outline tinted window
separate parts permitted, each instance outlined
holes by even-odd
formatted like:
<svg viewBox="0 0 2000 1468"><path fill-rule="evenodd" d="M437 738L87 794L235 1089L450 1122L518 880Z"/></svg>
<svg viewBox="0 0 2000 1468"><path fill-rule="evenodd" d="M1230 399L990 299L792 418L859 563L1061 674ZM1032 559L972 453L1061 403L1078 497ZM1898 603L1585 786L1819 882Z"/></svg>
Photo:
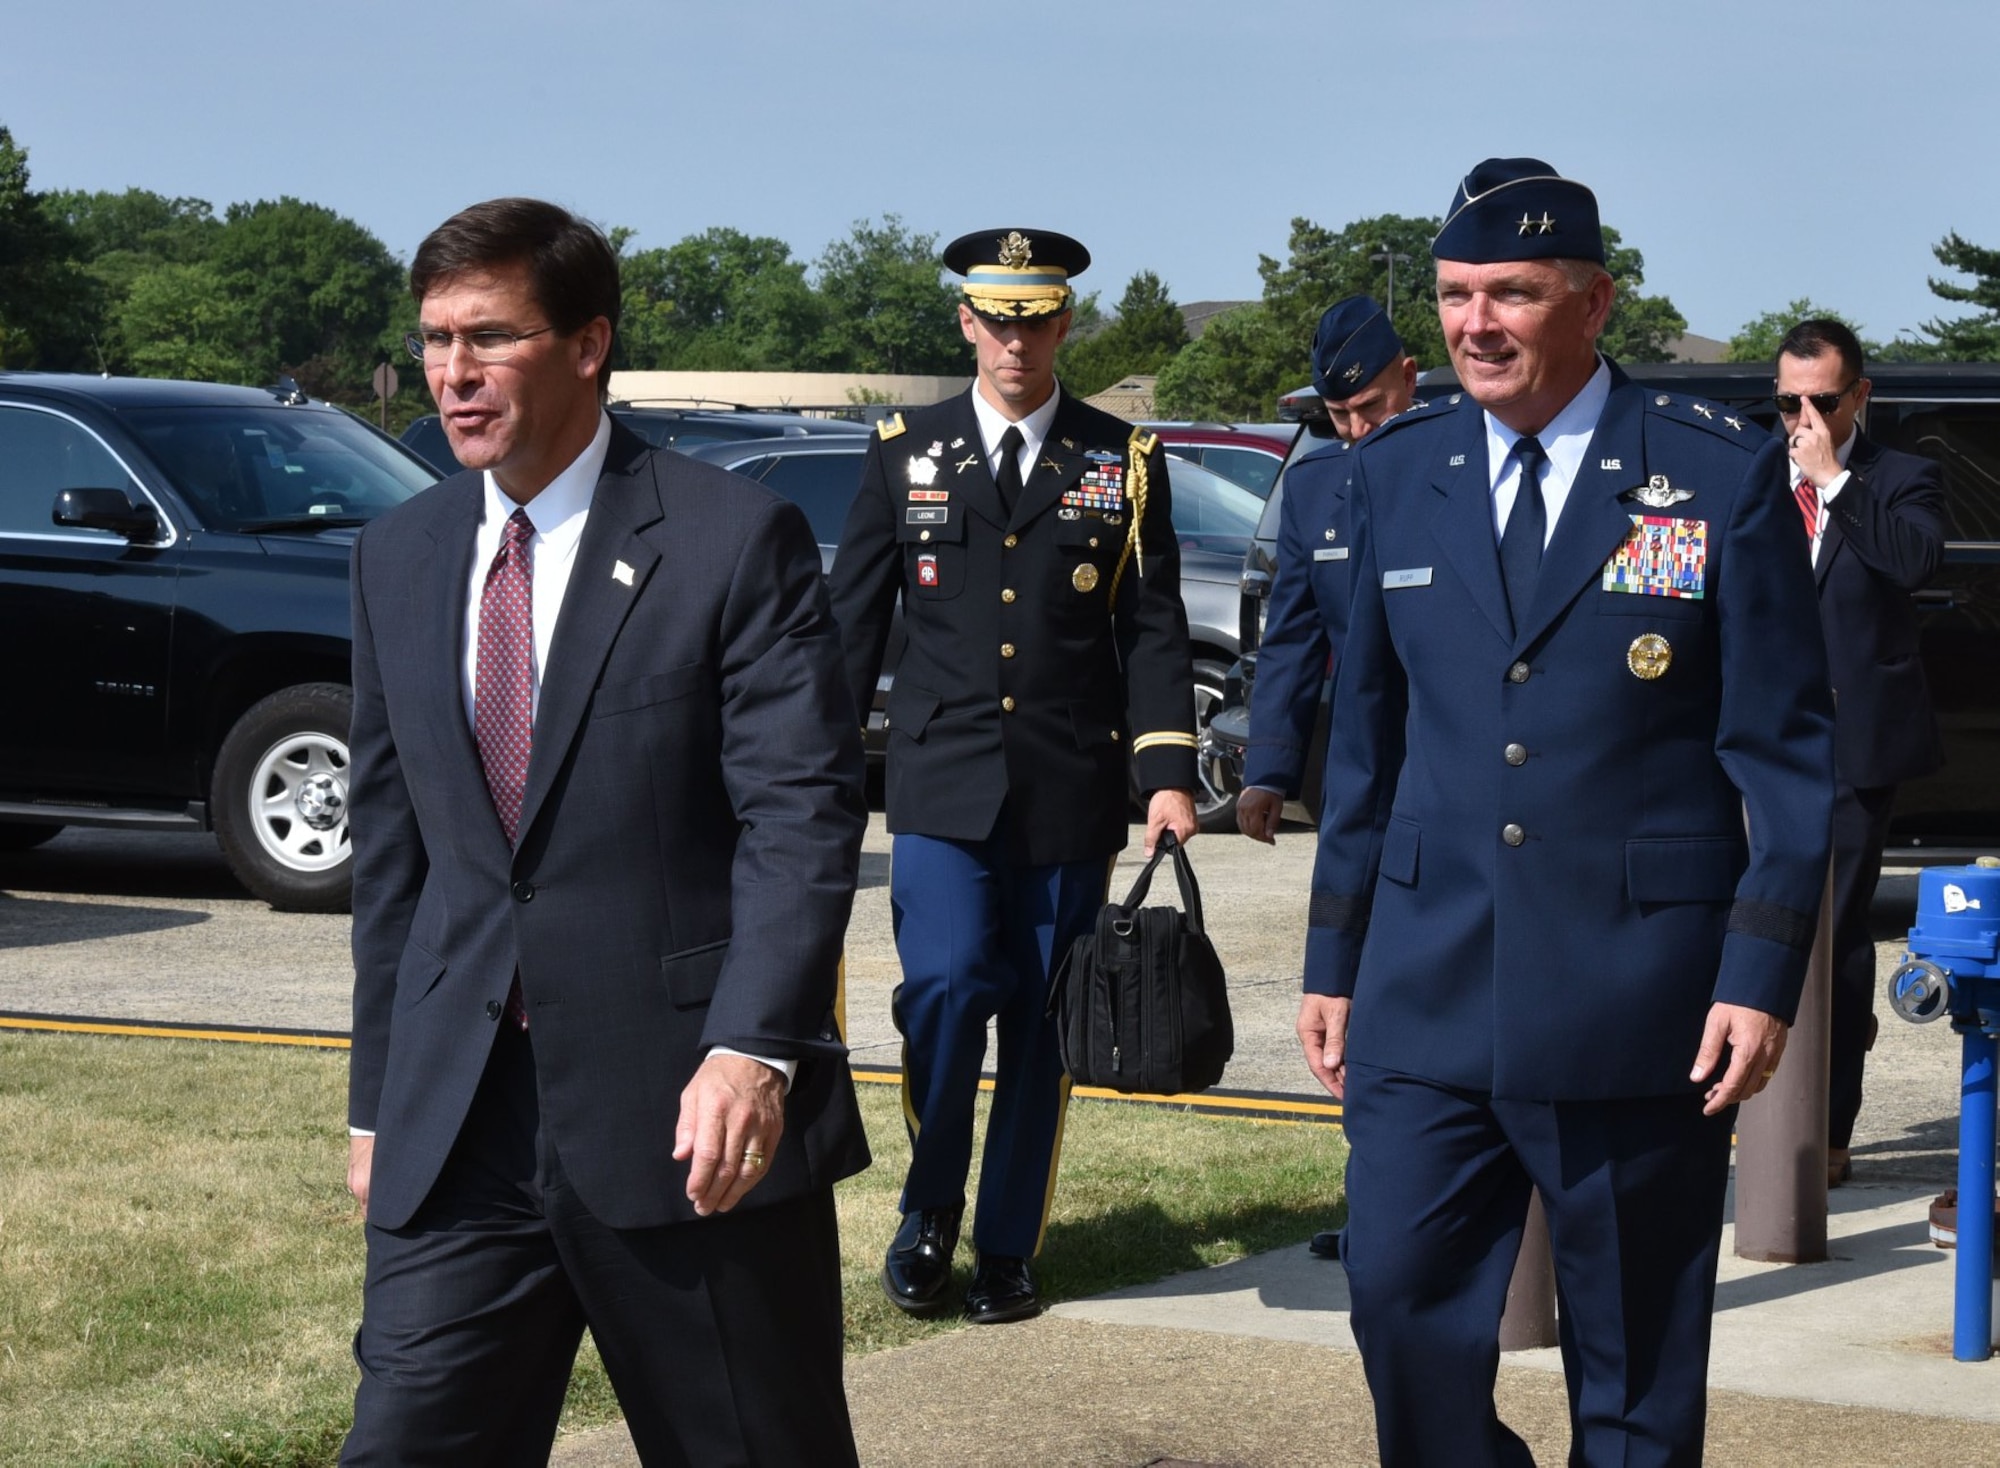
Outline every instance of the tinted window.
<svg viewBox="0 0 2000 1468"><path fill-rule="evenodd" d="M0 407L0 533L94 537L115 541L120 538L110 532L56 526L51 515L57 493L75 488L119 488L136 501L143 500L128 474L101 441L74 421L51 413L26 408Z"/></svg>
<svg viewBox="0 0 2000 1468"><path fill-rule="evenodd" d="M1219 447L1207 447L1202 450L1200 461L1203 466L1242 486L1261 498L1267 496L1281 466L1281 460L1273 454L1259 450Z"/></svg>
<svg viewBox="0 0 2000 1468"><path fill-rule="evenodd" d="M1937 460L1941 464L1947 492L1948 540L2000 542L2000 406L1967 404L1905 412L1891 440L1893 446Z"/></svg>
<svg viewBox="0 0 2000 1468"><path fill-rule="evenodd" d="M1184 542L1195 542L1203 548L1241 554L1254 534L1264 503L1248 490L1200 466L1191 464L1175 464L1168 469L1173 501L1172 517L1177 536Z"/></svg>
<svg viewBox="0 0 2000 1468"><path fill-rule="evenodd" d="M369 519L403 502L434 481L434 476L348 415L336 410L307 410L271 406L132 409L122 415L206 526L223 530L291 518Z"/></svg>
<svg viewBox="0 0 2000 1468"><path fill-rule="evenodd" d="M806 453L772 456L760 481L799 505L807 516L817 541L826 545L837 544L850 506L858 489L865 454L857 452L836 453Z"/></svg>
<svg viewBox="0 0 2000 1468"><path fill-rule="evenodd" d="M452 452L447 435L437 415L427 415L415 419L401 436L401 441L442 473L448 474L456 472L463 467Z"/></svg>

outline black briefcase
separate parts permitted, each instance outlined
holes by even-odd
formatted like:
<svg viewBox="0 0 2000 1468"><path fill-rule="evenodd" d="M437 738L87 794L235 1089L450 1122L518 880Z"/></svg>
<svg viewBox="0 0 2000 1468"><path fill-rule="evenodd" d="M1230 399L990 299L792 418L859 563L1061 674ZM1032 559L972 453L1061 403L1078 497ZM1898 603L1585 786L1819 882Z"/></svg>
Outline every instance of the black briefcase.
<svg viewBox="0 0 2000 1468"><path fill-rule="evenodd" d="M1204 931L1200 896L1186 853L1171 832L1165 832L1124 902L1105 905L1092 932L1076 940L1058 970L1049 1001L1064 1061L1073 1082L1129 1093L1173 1094L1200 1091L1218 1082L1233 1051L1233 1029L1222 966ZM1142 906L1155 868L1171 856L1184 908Z"/></svg>

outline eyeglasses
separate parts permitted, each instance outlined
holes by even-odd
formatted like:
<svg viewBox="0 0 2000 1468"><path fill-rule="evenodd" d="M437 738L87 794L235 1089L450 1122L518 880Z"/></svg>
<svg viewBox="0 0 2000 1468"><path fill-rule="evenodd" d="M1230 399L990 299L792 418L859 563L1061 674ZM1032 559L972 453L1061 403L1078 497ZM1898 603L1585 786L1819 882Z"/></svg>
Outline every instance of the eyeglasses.
<svg viewBox="0 0 2000 1468"><path fill-rule="evenodd" d="M518 333L496 330L483 330L462 334L436 330L428 330L407 334L403 341L410 355L419 360L448 358L455 342L463 342L475 360L484 363L504 362L513 356L519 343L551 332L553 327Z"/></svg>
<svg viewBox="0 0 2000 1468"><path fill-rule="evenodd" d="M1841 401L1856 385L1857 380L1836 392L1803 395L1783 393L1775 393L1773 399L1782 415L1795 416L1801 412L1802 401L1809 398L1817 412L1822 416L1831 415L1838 407Z"/></svg>

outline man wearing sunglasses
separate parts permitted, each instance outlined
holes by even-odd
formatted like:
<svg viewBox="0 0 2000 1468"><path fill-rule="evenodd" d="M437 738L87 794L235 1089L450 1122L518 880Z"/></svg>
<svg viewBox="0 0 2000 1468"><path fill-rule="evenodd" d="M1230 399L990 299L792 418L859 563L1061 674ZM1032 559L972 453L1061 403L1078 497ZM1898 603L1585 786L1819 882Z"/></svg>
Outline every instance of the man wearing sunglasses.
<svg viewBox="0 0 2000 1468"><path fill-rule="evenodd" d="M1810 548L1835 696L1834 920L1828 1181L1835 1186L1851 1175L1850 1140L1861 1101L1864 1058L1874 1039L1875 956L1868 921L1897 783L1933 772L1942 762L1942 750L1918 649L1918 631L1911 595L1928 581L1941 562L1944 534L1944 489L1935 462L1875 445L1857 427L1871 391L1857 337L1839 321L1816 319L1797 324L1781 343L1776 362L1776 397L1789 447L1791 485Z"/></svg>

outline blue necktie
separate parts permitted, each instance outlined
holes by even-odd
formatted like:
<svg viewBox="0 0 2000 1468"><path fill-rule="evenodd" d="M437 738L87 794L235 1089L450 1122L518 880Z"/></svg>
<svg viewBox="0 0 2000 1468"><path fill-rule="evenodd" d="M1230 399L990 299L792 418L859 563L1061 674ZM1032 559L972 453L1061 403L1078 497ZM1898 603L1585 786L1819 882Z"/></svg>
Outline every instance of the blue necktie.
<svg viewBox="0 0 2000 1468"><path fill-rule="evenodd" d="M1522 468L1510 516L1500 541L1500 558L1509 604L1517 630L1525 618L1532 600L1547 532L1547 514L1539 480L1547 457L1537 437L1523 436L1513 448Z"/></svg>

